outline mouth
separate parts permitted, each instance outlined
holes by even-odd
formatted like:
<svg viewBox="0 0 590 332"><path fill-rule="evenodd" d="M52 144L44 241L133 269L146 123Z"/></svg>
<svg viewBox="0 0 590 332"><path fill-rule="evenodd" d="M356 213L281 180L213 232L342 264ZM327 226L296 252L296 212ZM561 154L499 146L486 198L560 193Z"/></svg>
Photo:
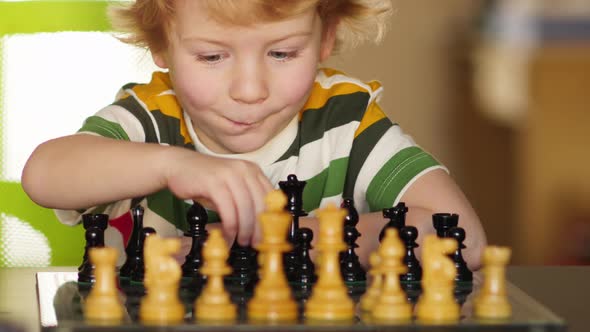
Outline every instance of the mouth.
<svg viewBox="0 0 590 332"><path fill-rule="evenodd" d="M244 129L247 129L255 127L260 124L262 120L257 121L245 120L234 120L226 117L225 119L233 125L233 126Z"/></svg>

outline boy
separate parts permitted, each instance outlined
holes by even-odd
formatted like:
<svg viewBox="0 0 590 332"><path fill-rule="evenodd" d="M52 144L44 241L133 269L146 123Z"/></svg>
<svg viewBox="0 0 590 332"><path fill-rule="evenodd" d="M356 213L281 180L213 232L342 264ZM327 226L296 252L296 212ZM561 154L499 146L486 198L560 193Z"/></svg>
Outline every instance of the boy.
<svg viewBox="0 0 590 332"><path fill-rule="evenodd" d="M479 219L458 187L438 162L415 145L413 141L387 119L377 104L382 89L377 82L363 83L331 69L318 69L318 65L345 43L351 43L382 34L391 5L389 0L299 0L295 1L189 0L137 0L128 7L113 11L115 25L130 33L125 41L148 47L156 64L167 71L154 73L150 84L125 85L116 102L86 120L78 134L49 141L40 145L32 154L23 173L22 184L29 196L40 205L57 209L57 216L66 224L78 224L82 211L107 212L112 219L106 237L109 244L123 247L131 202L139 201L145 209L144 225L154 227L163 236L179 236L186 227L185 211L193 199L218 212L226 239L244 245L257 242L261 236L255 216L263 210L264 195L293 173L308 183L303 198L305 210L312 211L330 201L339 203L342 197L352 197L361 216L358 227L363 236L359 238L359 255L363 263L378 244L378 235L385 222L380 211L403 200L409 208L407 222L417 227L421 238L432 232L431 215L436 212L458 212L467 234L464 256L472 270L479 267L481 253L486 241ZM313 215L301 221L301 226L317 229Z"/></svg>

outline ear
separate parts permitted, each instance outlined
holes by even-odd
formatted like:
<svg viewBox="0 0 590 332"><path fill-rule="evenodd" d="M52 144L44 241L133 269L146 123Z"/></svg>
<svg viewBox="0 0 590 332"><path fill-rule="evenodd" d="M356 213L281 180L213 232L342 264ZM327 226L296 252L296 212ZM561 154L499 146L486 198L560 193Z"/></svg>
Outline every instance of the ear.
<svg viewBox="0 0 590 332"><path fill-rule="evenodd" d="M321 44L320 53L320 62L325 61L332 53L335 44L337 27L339 22L334 20L326 22L323 27Z"/></svg>
<svg viewBox="0 0 590 332"><path fill-rule="evenodd" d="M151 53L154 63L159 67L163 69L168 69L168 62L165 55L165 51L154 52L152 51Z"/></svg>

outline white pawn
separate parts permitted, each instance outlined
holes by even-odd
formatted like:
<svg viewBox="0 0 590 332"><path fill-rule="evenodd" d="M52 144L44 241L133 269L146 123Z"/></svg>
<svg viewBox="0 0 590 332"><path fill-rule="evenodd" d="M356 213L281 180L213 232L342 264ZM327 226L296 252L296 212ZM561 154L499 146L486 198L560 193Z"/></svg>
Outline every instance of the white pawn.
<svg viewBox="0 0 590 332"><path fill-rule="evenodd" d="M483 269L484 277L484 281L479 293L474 302L474 312L476 317L494 319L503 319L511 317L511 306L507 298L505 274L505 268L511 256L511 251L508 247L489 246L484 249L483 261L484 265Z"/></svg>
<svg viewBox="0 0 590 332"><path fill-rule="evenodd" d="M231 302L229 294L224 287L223 276L231 273L231 269L226 262L229 255L227 245L222 236L220 229L212 229L203 248L203 254L204 262L200 272L207 277L207 282L205 287L195 302L194 306L195 310L195 316L197 320L228 321L232 321L236 319L237 313L236 305Z"/></svg>

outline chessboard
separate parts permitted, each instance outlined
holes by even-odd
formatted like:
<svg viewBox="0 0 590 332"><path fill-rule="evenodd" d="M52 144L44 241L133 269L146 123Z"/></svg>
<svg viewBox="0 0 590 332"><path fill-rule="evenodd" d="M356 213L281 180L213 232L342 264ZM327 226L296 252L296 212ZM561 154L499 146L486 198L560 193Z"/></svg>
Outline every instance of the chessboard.
<svg viewBox="0 0 590 332"><path fill-rule="evenodd" d="M77 272L38 272L37 277L37 287L42 331L92 331L101 330L134 331L164 330L183 331L409 331L471 331L566 331L566 326L564 321L516 286L509 282L506 284L508 299L512 307L512 315L509 319L485 321L473 316L473 299L481 287L482 277L480 272L474 273L473 283L458 284L455 289L455 298L461 306L461 316L458 322L434 325L421 323L416 319L403 323L378 324L365 319L359 309L353 321L328 323L308 322L300 315L297 321L286 323L264 324L248 321L246 311L247 302L252 296L252 291L242 286L239 280L227 280L226 284L233 302L238 305L238 316L235 321L222 323L204 323L195 321L192 313L194 301L199 292L185 279L181 284L179 295L185 307L185 317L182 323L171 326L151 326L141 323L138 317L139 304L146 288L140 283L120 282L119 286L120 294L124 300L125 316L121 324L108 326L95 325L86 321L83 314L83 307L90 288L88 284L77 282ZM294 285L290 285L301 311L309 294L309 289ZM410 303L416 303L421 291L417 284L403 284ZM358 301L366 289L366 284L347 285L350 294L358 308Z"/></svg>
<svg viewBox="0 0 590 332"><path fill-rule="evenodd" d="M370 269L366 272L354 250L359 233L355 227L359 217L351 200L345 199L339 208L332 203L317 211L319 240L311 247L312 230L298 227L297 218L303 215L300 196L303 183L292 176L281 187L265 197L266 209L258 216L263 236L256 248L234 245L229 248L219 229L206 230L206 211L196 202L186 215L190 228L184 235L192 238L193 245L182 266L172 257L180 248L180 239L160 237L153 229L141 227L142 208L131 209L136 225L126 252L126 263L116 269L118 250L105 246L102 237L109 217L101 214L83 216L87 242L82 263L77 273L37 273L41 325L45 330L92 331L99 329L129 330L222 331L334 331L419 330L442 331L469 330L557 331L566 329L564 322L505 279L505 270L511 251L507 247L487 246L483 256L484 269L475 273L469 270L461 254L465 232L458 224L458 215L441 212L432 216L437 234L426 235L422 242L422 262L414 253L418 234L414 226L405 226L406 206L402 203L382 211L390 220L379 236L379 248L370 255ZM315 264L310 258L309 250L314 249L319 251Z"/></svg>

